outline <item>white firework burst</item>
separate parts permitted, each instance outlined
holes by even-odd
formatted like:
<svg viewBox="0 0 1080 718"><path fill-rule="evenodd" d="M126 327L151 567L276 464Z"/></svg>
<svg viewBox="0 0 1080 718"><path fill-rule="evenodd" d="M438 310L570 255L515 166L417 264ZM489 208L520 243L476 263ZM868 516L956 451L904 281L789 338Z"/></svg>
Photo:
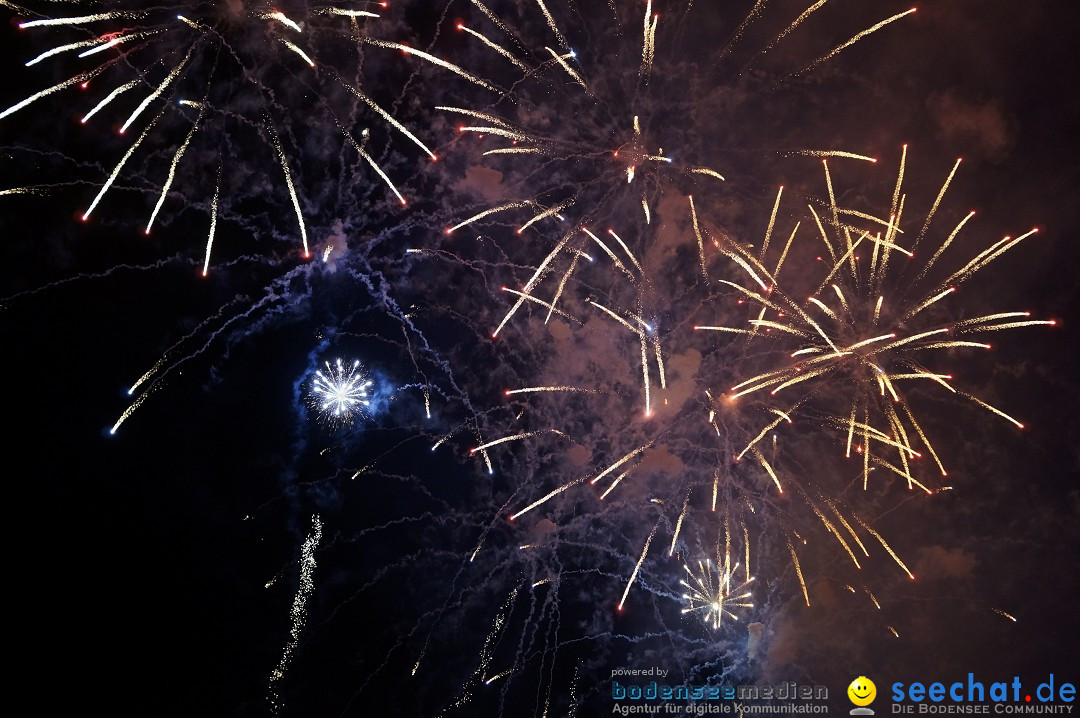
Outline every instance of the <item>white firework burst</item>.
<svg viewBox="0 0 1080 718"><path fill-rule="evenodd" d="M336 426L351 424L358 416L363 417L370 404L372 382L358 359L350 365L346 365L339 357L332 365L330 361L325 361L325 371L317 370L309 396L309 403L323 421Z"/></svg>
<svg viewBox="0 0 1080 718"><path fill-rule="evenodd" d="M748 588L754 579L747 574L741 583L736 577L740 565L717 561L715 564L707 558L704 562L699 561L697 574L688 566L683 564L689 580L680 580L680 584L689 591L682 595L688 606L683 609L683 614L701 612L706 624L718 629L726 617L737 621L738 617L732 609L741 608L752 608L754 604L749 601L752 594Z"/></svg>

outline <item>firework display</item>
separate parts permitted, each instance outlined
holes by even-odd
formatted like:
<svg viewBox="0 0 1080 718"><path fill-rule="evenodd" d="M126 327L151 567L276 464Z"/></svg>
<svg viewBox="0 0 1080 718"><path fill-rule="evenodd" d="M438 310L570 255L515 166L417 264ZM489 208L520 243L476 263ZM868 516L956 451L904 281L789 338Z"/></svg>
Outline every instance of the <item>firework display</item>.
<svg viewBox="0 0 1080 718"><path fill-rule="evenodd" d="M961 162L957 160L919 229L912 228L903 218L905 196L902 191L907 151L905 146L887 218L837 204L827 160L824 164L829 204L809 209L828 257L825 277L804 303L783 290L779 275L787 245L772 271L762 262L769 247L768 232L756 257L735 243L718 247L744 270L743 284L727 282L759 312L746 329L731 327L698 327L762 338L792 338L799 344L788 356L790 363L742 380L730 388L728 400L767 391L770 398L799 391L793 388L806 382L813 387L793 401L794 406L807 406L815 392L834 398L845 393L850 399L839 416L828 416L822 420L846 432L844 456L862 455L864 488L869 478L871 465L891 471L929 494L932 490L913 476L910 462L929 454L943 478L948 472L911 409L904 386L929 381L1024 429L1022 423L981 399L954 387L952 373L943 373L940 364L953 358L948 349L991 349L991 344L976 340L992 332L1036 326L1054 326L1055 320L1033 319L1029 311L996 311L979 316L934 312L935 305L954 296L963 282L1038 231L1034 229L991 243L942 279L927 278L975 212L964 215L927 254L929 258L919 264L914 261L941 201ZM895 451L895 464L882 457L880 450ZM743 451L751 450L761 435ZM923 452L912 448L919 441Z"/></svg>
<svg viewBox="0 0 1080 718"><path fill-rule="evenodd" d="M723 38L720 46L698 56L673 61L670 50L688 41L693 3L666 3L661 17L660 5L652 2L629 4L593 2L574 9L527 3L501 16L478 0L471 11L476 29L460 20L455 27L503 58L483 62L508 90L475 106L438 106L455 120L457 132L475 139L477 159L519 180L515 184L530 196L483 211L448 228L451 233L493 213L516 210L518 235L545 219L572 214L587 222L614 216L627 217L631 203L644 223L650 223L658 201L670 186L690 186L706 192L725 180L725 171L700 163L717 159L715 152L702 153L692 138L693 123L725 121L723 117L709 116L695 107L700 90L685 71L688 63L719 66L732 62L732 87L764 61L766 54L803 26L825 3L813 3L791 18L762 46L750 50L745 35L763 22L762 3L756 3ZM793 76L802 76L869 35L915 12L910 8L878 21L805 65L786 70ZM570 38L581 33L583 24L601 41L576 49ZM628 67L629 58L641 58L635 68Z"/></svg>
<svg viewBox="0 0 1080 718"><path fill-rule="evenodd" d="M308 225L296 176L298 146L306 144L289 105L318 86L346 91L349 101L331 104L325 88L302 102L305 110L316 110L337 128L336 141L355 152L403 206L407 202L368 147L372 135L364 120L373 118L390 131L400 133L434 160L435 156L420 139L364 91L357 67L368 42L368 22L377 22L388 3L362 1L343 5L296 3L177 3L156 5L120 0L90 3L69 2L70 13L61 13L55 6L16 8L25 18L16 27L53 46L23 63L28 69L42 63L67 63L67 79L28 95L0 112L0 122L17 113L47 112L42 101L57 93L83 93L77 104L86 108L78 120L90 132L114 132L124 137L134 136L80 216L86 222L120 179L134 175L149 185L141 190L156 195L143 231L149 235L164 208L176 210L180 191L183 204L208 204L211 216L201 273L209 272L222 191L222 171L229 171L227 198L240 205L251 198L251 187L242 186L231 160L236 153L261 152L272 163L287 192L303 257L310 257ZM209 198L197 188L177 186L178 170L181 176L210 172L218 175ZM322 53L350 69L340 73L334 63L316 64ZM151 170L131 167L148 154L154 161Z"/></svg>
<svg viewBox="0 0 1080 718"><path fill-rule="evenodd" d="M1023 631L1080 630L1060 597L1072 595L1075 495L1066 477L1075 427L1064 318L1075 305L1068 172L1028 158L1062 153L1052 129L1068 125L1037 86L1001 79L1006 58L1044 26L1042 2L1006 33L1012 13L980 9L839 0L440 0L143 3L138 0L0 0L7 24L0 59L13 78L0 93L0 227L10 268L0 289L11 360L50 378L12 404L67 416L54 432L28 420L26 446L48 472L29 508L53 513L57 546L26 572L49 643L70 646L74 694L101 672L87 656L110 644L140 660L117 659L153 698L129 698L139 714L498 716L844 712L853 675L878 680L878 710L886 712L886 685L960 671L977 676L1067 674L1062 650L1025 648ZM826 694L809 706L794 700L807 685ZM1033 67L1056 66L1074 50L1060 49Z"/></svg>
<svg viewBox="0 0 1080 718"><path fill-rule="evenodd" d="M359 360L355 360L350 366L345 366L339 357L332 366L329 361L325 362L325 371L317 371L312 383L309 399L313 408L329 423L338 424L349 424L359 416L363 416L366 408L370 405L370 400L372 381L367 379Z"/></svg>

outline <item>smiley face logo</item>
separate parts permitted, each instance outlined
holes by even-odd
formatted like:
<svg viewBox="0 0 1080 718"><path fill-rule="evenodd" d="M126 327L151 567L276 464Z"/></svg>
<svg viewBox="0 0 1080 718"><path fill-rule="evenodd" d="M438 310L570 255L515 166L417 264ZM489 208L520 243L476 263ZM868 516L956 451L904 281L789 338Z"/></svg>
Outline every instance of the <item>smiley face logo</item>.
<svg viewBox="0 0 1080 718"><path fill-rule="evenodd" d="M859 676L848 686L847 693L850 701L857 706L864 707L872 703L876 696L876 686L871 680L864 676Z"/></svg>

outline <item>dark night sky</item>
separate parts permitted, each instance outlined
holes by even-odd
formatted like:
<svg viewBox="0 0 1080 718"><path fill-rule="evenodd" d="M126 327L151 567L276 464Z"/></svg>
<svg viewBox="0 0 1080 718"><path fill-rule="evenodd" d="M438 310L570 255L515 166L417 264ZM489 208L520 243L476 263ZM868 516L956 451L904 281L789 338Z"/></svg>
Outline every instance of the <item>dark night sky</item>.
<svg viewBox="0 0 1080 718"><path fill-rule="evenodd" d="M307 17L321 67L310 73L258 23L192 3L166 6L217 20L246 74L202 45L183 93L204 87L211 105L151 237L141 231L194 111L171 104L88 223L77 220L132 139L112 132L137 100L83 128L76 119L94 103L70 88L0 120L0 190L32 186L33 194L0 194L0 333L8 378L9 596L17 682L45 681L37 706L151 716L270 716L271 675L290 639L290 612L300 581L301 547L317 514L323 524L304 627L279 685L284 715L519 716L549 714L610 715L610 669L664 665L685 681L824 683L843 712L843 687L861 673L885 684L912 680L1077 678L1080 511L1080 384L1077 380L1080 188L1080 8L1067 0L918 2L918 11L798 78L778 79L906 4L834 0L764 56L754 54L807 5L777 0L720 61L725 39L752 3L660 3L655 72L647 89L637 85L642 3L617 1L626 35L615 34L605 1L549 2L596 93L587 98L555 71L514 86L513 103L389 48L356 49L301 3L283 3L290 16ZM1040 231L969 282L953 308L968 313L1025 309L1059 324L992 335L993 352L955 357L966 387L1024 421L1022 433L971 404L927 392L915 401L949 466L952 492L912 499L898 481L856 492L834 437L804 421L785 434L783 469L860 510L898 549L919 579L912 583L882 554L860 574L883 608L841 589L855 580L845 554L787 498L752 519L758 592L742 623L714 632L679 614L669 515L647 499L679 497L720 454L696 404L707 387L726 388L748 356L686 329L716 320L745 321L716 288L703 290L684 196L692 192L711 232L760 242L778 183L787 188L778 228L803 218L800 199L824 194L820 162L790 149L844 149L880 157L876 164L829 160L842 204L886 207L905 142L911 213L925 212L957 156L965 158L940 210L938 229L976 209L955 256L967 258L1005 234ZM642 422L638 346L602 317L544 327L542 313L525 309L494 343L488 335L510 304L500 285L521 287L560 236L550 220L531 237L513 235L524 213L444 236L441 228L492 205L533 196L551 202L568 193L578 199L567 220L623 230L656 278L637 299L662 327L674 406ZM498 33L470 2L399 1L368 27L373 36L423 47L507 88L514 69L452 29L456 21ZM77 34L19 31L16 19L34 16L0 0L0 108L73 75L72 58L24 69L26 59ZM378 387L376 408L356 425L336 430L319 424L303 402L313 368L336 355L363 359ZM554 160L480 156L481 143L435 105L478 107L574 145L574 155ZM629 191L608 149L639 113L646 141L687 164L717 167L729 178L722 185L646 172ZM669 424L615 501L602 505L584 487L511 525L504 516L564 481L604 468L665 425ZM584 318L589 297L626 303L636 295L618 275L589 266L569 286L565 307ZM274 123L294 174L314 252L333 244L328 262L301 260L296 220L262 112ZM518 32L537 63L555 42L533 2L487 4ZM166 36L101 76L106 89L142 70L159 82L175 49ZM434 163L334 80L335 73L393 112L440 156ZM611 392L507 402L503 388L565 382L600 385ZM493 476L470 454L477 426L485 439L560 426L570 443L551 433L492 449ZM163 357L161 379L114 437L107 430L130 403L125 389ZM411 200L402 209L336 126L349 127ZM785 544L790 531L812 532L804 560L813 606L805 607ZM621 615L613 611L651 526L659 520L656 543ZM714 543L718 525L707 516L686 526L680 553ZM216 181L221 198L211 275L199 277ZM734 409L720 419L734 444L754 419ZM648 233L640 227L640 186L648 187L656 216ZM808 250L795 250L791 275L818 278ZM515 664L515 674L485 687L473 675L484 664L487 677ZM761 647L748 650L745 621L762 624ZM718 253L709 266L716 276L740 277ZM483 643L501 614L508 616L490 653ZM429 387L433 418L425 419L423 387ZM150 106L137 131L166 105Z"/></svg>

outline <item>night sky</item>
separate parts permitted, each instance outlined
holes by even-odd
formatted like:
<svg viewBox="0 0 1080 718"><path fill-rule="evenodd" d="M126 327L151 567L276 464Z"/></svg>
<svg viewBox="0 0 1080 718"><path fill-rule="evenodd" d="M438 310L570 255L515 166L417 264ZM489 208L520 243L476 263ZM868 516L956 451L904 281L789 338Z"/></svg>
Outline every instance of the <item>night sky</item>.
<svg viewBox="0 0 1080 718"><path fill-rule="evenodd" d="M799 0L752 2L659 2L653 67L642 71L642 1L565 0L472 2L310 3L16 3L0 0L0 109L97 67L101 72L0 118L0 329L8 381L9 594L15 690L34 681L37 708L148 716L609 716L613 669L665 668L673 685L824 684L832 714L847 714L846 684L861 674L877 681L879 715L893 681L1077 680L1080 511L1080 384L1077 380L1080 188L1080 7L1066 0L1019 3L933 0L817 65L851 36L911 7L905 2L832 0L787 32L809 3ZM820 150L842 150L878 160L827 159L837 206L887 220L905 145L901 246L911 246L957 158L963 158L912 262L928 258L970 210L976 211L923 284L894 257L887 301L910 301L1006 235L1032 234L903 331L1019 309L1057 323L974 336L992 349L944 349L925 365L1024 424L1024 430L932 382L905 383L905 398L949 472L944 478L925 454L911 468L930 496L879 465L863 489L862 458L844 459L846 413L859 384L845 372L744 400L719 399L732 385L783 364L798 340L693 330L697 324L747 328L758 312L733 285L755 288L733 255L759 256L779 186L784 187L765 261L772 268L796 222L801 224L776 286L802 302L830 270L810 209L830 211ZM715 628L684 609L684 566L723 553L725 527L736 562L750 552L751 599ZM308 401L314 373L336 359L360 360L372 383L370 407L349 423L326 422ZM870 555L858 569L812 508L849 517ZM78 47L24 68L26 61L58 45L165 28L82 59ZM129 15L68 27L18 28L21 21L116 10ZM760 446L784 493L752 454L732 459L768 423L806 397ZM528 73L456 26L460 23L498 42L529 68ZM476 81L401 51L396 42L457 64ZM138 144L87 221L81 218L134 142ZM329 7L379 12L356 22L365 42ZM491 337L519 297L505 289L529 292L557 309L528 301ZM134 84L83 125L78 119L126 82ZM176 172L150 233L144 231L175 160ZM163 88L124 134L119 127L158 86ZM506 396L505 390L540 386L585 389ZM445 229L506 203L519 203L450 233ZM878 531L916 578L912 581L871 534ZM301 33L263 15L277 9L304 26ZM483 154L494 148L536 146L541 153ZM201 274L211 225L215 232L207 277ZM559 486L567 489L527 513L518 513ZM689 205L692 194L703 242L700 254ZM580 226L609 241L610 257ZM525 435L480 452L479 443ZM283 39L311 54L314 70ZM652 371L645 399L642 355Z"/></svg>

